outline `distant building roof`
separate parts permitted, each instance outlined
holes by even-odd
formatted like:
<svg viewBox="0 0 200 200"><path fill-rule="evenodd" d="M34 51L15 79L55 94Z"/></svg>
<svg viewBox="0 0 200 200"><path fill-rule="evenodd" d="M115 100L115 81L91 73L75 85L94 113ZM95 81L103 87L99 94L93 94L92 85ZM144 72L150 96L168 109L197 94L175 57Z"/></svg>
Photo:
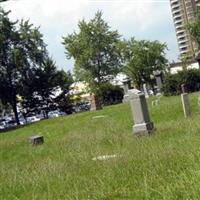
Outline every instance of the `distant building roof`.
<svg viewBox="0 0 200 200"><path fill-rule="evenodd" d="M183 64L181 61L179 62L170 63L169 68L178 67L182 66ZM186 64L189 65L194 64L197 62L193 60L189 60L191 61L187 61Z"/></svg>
<svg viewBox="0 0 200 200"><path fill-rule="evenodd" d="M183 67L183 63L181 62L177 62L175 63L171 63L169 66L169 70L171 74L175 74L179 71L182 71ZM197 61L188 61L187 63L186 61L187 69L199 69L199 65Z"/></svg>

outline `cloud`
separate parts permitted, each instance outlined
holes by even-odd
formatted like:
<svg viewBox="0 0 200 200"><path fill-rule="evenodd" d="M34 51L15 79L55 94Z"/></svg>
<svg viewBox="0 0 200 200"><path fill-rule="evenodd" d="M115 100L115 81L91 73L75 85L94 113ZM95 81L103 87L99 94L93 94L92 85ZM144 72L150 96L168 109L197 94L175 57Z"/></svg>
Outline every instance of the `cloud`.
<svg viewBox="0 0 200 200"><path fill-rule="evenodd" d="M140 39L157 39L168 43L168 46L171 50L167 56L174 60L177 55L177 44L168 0L159 1L147 0L75 0L71 1L65 0L59 0L55 1L51 0L14 0L3 3L4 8L12 10L10 17L15 20L23 18L28 19L36 26L41 26L41 31L44 35L44 40L48 45L48 49L60 68L68 69L72 68L73 62L71 61L67 61L64 54L64 49L61 43L63 35L69 34L76 30L78 21L83 18L87 20L92 18L97 10L102 10L105 21L107 21L113 30L118 30L121 35L126 38L129 38L133 36Z"/></svg>

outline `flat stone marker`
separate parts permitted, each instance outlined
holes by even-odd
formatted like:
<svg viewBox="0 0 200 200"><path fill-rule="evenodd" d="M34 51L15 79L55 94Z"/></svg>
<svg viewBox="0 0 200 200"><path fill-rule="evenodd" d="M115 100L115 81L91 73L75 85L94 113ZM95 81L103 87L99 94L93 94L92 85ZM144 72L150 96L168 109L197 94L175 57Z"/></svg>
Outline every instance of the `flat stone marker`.
<svg viewBox="0 0 200 200"><path fill-rule="evenodd" d="M92 119L96 119L108 117L105 115L100 115L98 116L93 116Z"/></svg>
<svg viewBox="0 0 200 200"><path fill-rule="evenodd" d="M101 156L100 156L92 158L93 161L101 160L100 161L106 160L110 160L115 158L122 157L118 155L103 155Z"/></svg>
<svg viewBox="0 0 200 200"><path fill-rule="evenodd" d="M150 119L150 118L146 101L144 93L136 89L131 89L133 90L129 90L129 95L131 107L132 112L134 121L133 130L134 133L139 136L147 133L151 133L154 129L154 126Z"/></svg>
<svg viewBox="0 0 200 200"><path fill-rule="evenodd" d="M185 84L182 84L181 87L182 91L181 98L183 109L184 114L185 118L189 117L191 115L190 108L189 99L187 91L187 88Z"/></svg>
<svg viewBox="0 0 200 200"><path fill-rule="evenodd" d="M30 136L29 139L29 143L33 145L37 145L42 144L44 143L44 139L43 136L36 135L34 136Z"/></svg>

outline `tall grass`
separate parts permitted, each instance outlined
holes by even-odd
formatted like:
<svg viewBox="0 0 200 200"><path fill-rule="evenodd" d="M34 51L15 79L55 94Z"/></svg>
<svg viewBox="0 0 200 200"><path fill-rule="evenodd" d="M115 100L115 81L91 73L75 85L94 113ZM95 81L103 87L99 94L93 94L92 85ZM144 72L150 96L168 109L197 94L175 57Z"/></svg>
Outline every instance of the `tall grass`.
<svg viewBox="0 0 200 200"><path fill-rule="evenodd" d="M22 200L33 199L70 199L74 200L79 199L152 199L199 199L200 192L200 111L197 104L197 93L190 95L190 100L192 112L192 116L188 119L184 119L180 97L161 97L158 106L151 106L152 97L148 100L151 117L157 130L152 136L136 138L132 133L132 117L129 104L123 104L106 107L100 111L82 113L43 121L5 133L0 133L0 199L18 199ZM36 133L44 135L45 143L39 146L31 146L28 142L28 136ZM93 161L92 158L102 155L112 155L115 154L119 157L108 160L102 161ZM93 116L104 115L104 118L93 119Z"/></svg>

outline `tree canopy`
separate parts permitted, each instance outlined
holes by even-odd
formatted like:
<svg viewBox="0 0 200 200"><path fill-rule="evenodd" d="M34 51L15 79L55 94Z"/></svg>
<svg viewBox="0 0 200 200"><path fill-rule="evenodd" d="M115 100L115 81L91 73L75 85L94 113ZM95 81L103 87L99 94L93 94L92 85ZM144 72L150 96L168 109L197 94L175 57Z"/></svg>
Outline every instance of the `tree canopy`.
<svg viewBox="0 0 200 200"><path fill-rule="evenodd" d="M102 12L98 11L93 19L88 22L83 20L78 23L79 31L69 35L63 38L64 42L63 43L65 47L67 58L74 58L75 61L74 70L76 76L79 80L83 80L89 83L91 88L94 93L98 93L101 84L109 79L120 71L121 65L121 54L119 46L120 38L120 34L116 31L112 31L109 26L102 18Z"/></svg>
<svg viewBox="0 0 200 200"><path fill-rule="evenodd" d="M152 86L152 76L154 71L159 70L163 70L165 66L167 61L165 57L165 54L166 44L163 44L158 41L139 40L135 40L134 38L129 39L131 40L125 41L124 42L123 50L124 60L124 66L123 70L127 76L131 78L136 87L140 88L143 83L148 83Z"/></svg>
<svg viewBox="0 0 200 200"><path fill-rule="evenodd" d="M53 98L54 93L58 87L61 89L63 96L58 100L60 101L65 98L65 94L69 89L69 85L72 81L72 75L61 70L57 70L55 63L49 56L46 47L46 45L43 40L43 36L38 27L34 27L29 21L22 20L18 23L19 21L13 22L8 18L9 13L0 8L0 98L3 104L10 104L13 110L17 124L20 124L18 114L19 114L18 105L19 95L21 98L20 104L26 112L24 113L32 112L42 108L46 110L52 109L52 105L59 106L59 102Z"/></svg>
<svg viewBox="0 0 200 200"><path fill-rule="evenodd" d="M0 8L0 97L3 102L8 102L12 107L15 115L16 121L19 125L18 113L17 108L17 96L20 92L23 86L23 79L29 79L32 75L32 69L36 67L41 64L43 59L46 55L46 46L43 41L42 36L38 28L33 27L33 25L29 23L29 21L22 21L18 24L10 20L8 16L9 12L5 12L4 10Z"/></svg>
<svg viewBox="0 0 200 200"><path fill-rule="evenodd" d="M43 61L42 65L35 69L33 78L27 82L24 82L24 90L21 94L23 97L22 105L24 109L22 113L26 116L30 114L29 113L33 112L38 113L41 111L45 111L45 117L48 118L48 112L52 110L54 110L58 108L60 103L59 102L67 100L66 101L66 103L68 103L67 98L65 95L68 93L70 84L72 84L73 80L70 72L67 72L67 73L62 70L57 70L57 68L55 62L50 58L48 58ZM63 102L62 103L63 106Z"/></svg>

